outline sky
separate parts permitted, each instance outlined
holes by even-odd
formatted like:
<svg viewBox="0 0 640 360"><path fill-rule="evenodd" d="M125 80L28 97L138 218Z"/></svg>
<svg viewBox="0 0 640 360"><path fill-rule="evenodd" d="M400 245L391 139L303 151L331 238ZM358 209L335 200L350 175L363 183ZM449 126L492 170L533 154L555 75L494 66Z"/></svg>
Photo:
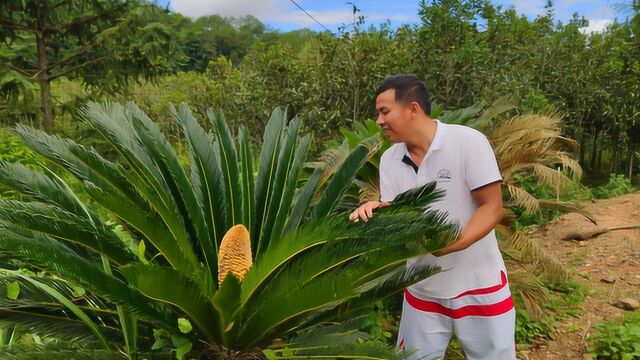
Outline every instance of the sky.
<svg viewBox="0 0 640 360"><path fill-rule="evenodd" d="M352 5L348 2L353 1L360 10L359 15L365 16L367 24L377 25L389 21L393 27L406 23L419 23L418 9L419 0L268 0L154 0L158 4L165 7L169 2L169 9L193 18L201 16L215 14L227 17L234 17L246 15L253 15L273 29L284 31L306 28L322 32L323 28L294 4L295 1L325 27L335 33L341 25L353 23ZM576 12L589 20L588 32L602 30L617 17L622 18L623 14L616 10L614 5L625 0L555 0L554 5L557 20L565 22ZM492 0L494 4L509 7L513 6L517 12L532 18L544 13L545 0Z"/></svg>

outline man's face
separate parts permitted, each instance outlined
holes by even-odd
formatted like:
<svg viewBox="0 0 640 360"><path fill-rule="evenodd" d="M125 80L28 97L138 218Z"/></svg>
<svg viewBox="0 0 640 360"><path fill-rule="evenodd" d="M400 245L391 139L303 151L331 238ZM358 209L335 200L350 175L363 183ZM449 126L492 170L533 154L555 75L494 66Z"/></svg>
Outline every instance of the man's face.
<svg viewBox="0 0 640 360"><path fill-rule="evenodd" d="M407 135L411 133L413 114L411 106L400 102L397 102L395 98L395 89L389 89L379 94L376 99L376 109L378 113L378 117L376 122L383 130L386 138L391 142L395 143L400 142L404 142L408 137Z"/></svg>

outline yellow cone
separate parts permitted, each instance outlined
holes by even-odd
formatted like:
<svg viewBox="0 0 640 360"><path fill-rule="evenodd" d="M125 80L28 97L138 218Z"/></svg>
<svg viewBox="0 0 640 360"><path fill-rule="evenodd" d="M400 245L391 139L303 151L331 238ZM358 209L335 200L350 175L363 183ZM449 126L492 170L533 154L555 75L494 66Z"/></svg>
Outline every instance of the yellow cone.
<svg viewBox="0 0 640 360"><path fill-rule="evenodd" d="M218 256L218 280L220 285L229 272L230 272L240 280L242 280L251 267L252 263L251 243L249 233L244 225L234 225L225 235L221 243Z"/></svg>

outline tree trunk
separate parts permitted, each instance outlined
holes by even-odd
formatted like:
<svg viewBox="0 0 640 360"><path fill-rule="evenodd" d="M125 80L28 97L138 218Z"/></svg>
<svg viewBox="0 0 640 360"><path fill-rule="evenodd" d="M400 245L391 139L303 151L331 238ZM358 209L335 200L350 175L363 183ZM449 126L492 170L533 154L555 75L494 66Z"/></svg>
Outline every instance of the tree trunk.
<svg viewBox="0 0 640 360"><path fill-rule="evenodd" d="M581 166L585 166L585 139L583 125L582 127L584 115L582 115L579 120L577 129L576 130L576 139L579 144L579 162Z"/></svg>
<svg viewBox="0 0 640 360"><path fill-rule="evenodd" d="M610 175L613 173L617 173L618 167L618 163L617 165L618 160L619 148L618 142L619 138L619 131L616 129L614 132L612 140L612 153L610 159L609 169L608 174Z"/></svg>
<svg viewBox="0 0 640 360"><path fill-rule="evenodd" d="M591 168L592 170L596 170L597 160L597 147L599 131L598 127L594 127L593 138L592 145L591 164Z"/></svg>
<svg viewBox="0 0 640 360"><path fill-rule="evenodd" d="M50 132L54 127L54 118L55 118L53 106L52 101L51 86L49 80L43 81L39 80L40 84L40 88L41 110L43 115L42 126L46 132Z"/></svg>
<svg viewBox="0 0 640 360"><path fill-rule="evenodd" d="M43 116L42 125L45 131L49 132L53 129L55 116L53 105L50 80L49 75L48 62L46 50L47 45L46 42L47 32L44 31L45 27L44 18L41 7L37 11L37 18L39 33L36 34L36 38L38 55L38 68L37 79L40 85L40 91L41 109Z"/></svg>
<svg viewBox="0 0 640 360"><path fill-rule="evenodd" d="M602 163L604 162L602 161L603 155L604 147L600 147L598 150L598 152L596 157L596 161L597 171L599 172L603 172Z"/></svg>
<svg viewBox="0 0 640 360"><path fill-rule="evenodd" d="M628 147L628 165L629 163L628 172L628 176L630 181L631 181L633 176L634 156L634 150L633 143L630 143Z"/></svg>

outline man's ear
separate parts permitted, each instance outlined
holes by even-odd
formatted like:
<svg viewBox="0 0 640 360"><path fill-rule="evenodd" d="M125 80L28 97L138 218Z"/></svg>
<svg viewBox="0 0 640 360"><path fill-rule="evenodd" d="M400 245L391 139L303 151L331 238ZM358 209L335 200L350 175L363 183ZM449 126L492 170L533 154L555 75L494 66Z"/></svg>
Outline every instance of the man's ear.
<svg viewBox="0 0 640 360"><path fill-rule="evenodd" d="M421 108L419 104L416 102L414 101L410 103L410 107L412 115L413 116L417 116L421 110Z"/></svg>

